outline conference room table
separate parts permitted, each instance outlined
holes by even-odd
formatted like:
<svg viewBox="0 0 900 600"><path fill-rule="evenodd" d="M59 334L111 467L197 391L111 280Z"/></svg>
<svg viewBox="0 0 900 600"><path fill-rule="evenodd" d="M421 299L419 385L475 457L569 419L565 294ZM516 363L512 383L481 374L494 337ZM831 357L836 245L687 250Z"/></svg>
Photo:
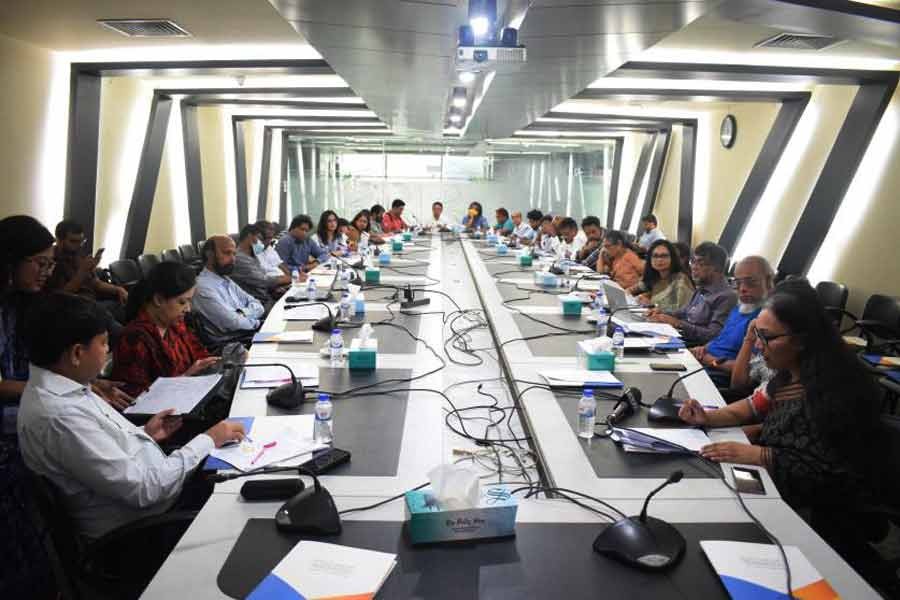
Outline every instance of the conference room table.
<svg viewBox="0 0 900 600"><path fill-rule="evenodd" d="M335 447L351 450L351 462L320 478L340 511L368 507L428 482L431 468L453 462L477 472L484 483L508 483L512 489L530 486L574 490L604 500L628 515L638 514L647 495L678 468L685 478L661 491L649 504L649 514L675 524L689 542L683 562L666 575L632 570L593 552L590 543L608 520L551 492L518 498L515 539L430 547L410 546L402 529L406 516L403 498L343 516L344 534L324 540L399 553L399 564L378 597L431 598L479 598L596 597L670 598L728 596L699 549L698 539L723 539L768 542L719 476L732 483L731 464L717 468L685 455L638 455L626 453L608 438L581 439L574 433L575 408L579 395L541 387L541 370L576 368L576 341L594 337L587 310L579 317L563 317L557 295L534 286L533 267L519 267L514 254L502 255L484 241L447 233L416 236L382 268L380 286L367 286L365 321L372 324L379 348L375 372L350 371L346 365L334 367L320 351L328 336L317 332L313 344L253 344L247 364L277 362L293 367L319 367L319 388L339 392L367 385L366 394L335 397ZM287 541L264 537L281 502L248 502L239 495L246 478L221 483L144 592L142 598L241 598L273 563L273 546ZM843 598L878 598L878 594L783 501L763 468L764 495L743 494L747 508L783 544L796 546ZM690 372L700 366L688 351L627 355L616 363L614 374L628 386L640 389L646 403L665 393L680 374L651 372L650 362L678 362ZM266 389L237 389L231 406L232 418L292 414L266 404ZM699 398L706 405L725 405L714 384L703 371L676 384L676 396ZM261 331L308 330L313 322L292 320L284 298L272 308ZM453 431L462 429L453 409L465 409L465 429L474 436L509 440L498 454ZM401 312L399 303L407 283L431 303ZM486 427L493 403L515 412L503 427ZM711 440L747 441L740 427L709 431ZM476 351L465 355L444 342L452 335ZM622 421L628 427L648 427L645 413ZM609 413L613 401L600 399L597 415ZM328 286L332 273L319 271L314 276ZM577 287L585 290L597 284L585 278ZM360 330L346 329L346 345ZM311 414L311 402L298 412ZM284 473L250 478L284 477Z"/></svg>

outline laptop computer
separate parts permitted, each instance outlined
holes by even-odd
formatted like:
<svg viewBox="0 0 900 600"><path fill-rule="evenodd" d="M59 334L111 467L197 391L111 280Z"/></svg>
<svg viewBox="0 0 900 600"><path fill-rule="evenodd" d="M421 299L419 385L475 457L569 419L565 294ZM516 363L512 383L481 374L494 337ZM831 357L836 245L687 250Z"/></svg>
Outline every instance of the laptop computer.
<svg viewBox="0 0 900 600"><path fill-rule="evenodd" d="M639 306L635 299L625 290L615 282L610 280L604 280L602 285L607 301L608 309L612 312L621 309L615 316L626 322L646 322L646 316L642 313L634 311L627 311L623 309L632 306Z"/></svg>

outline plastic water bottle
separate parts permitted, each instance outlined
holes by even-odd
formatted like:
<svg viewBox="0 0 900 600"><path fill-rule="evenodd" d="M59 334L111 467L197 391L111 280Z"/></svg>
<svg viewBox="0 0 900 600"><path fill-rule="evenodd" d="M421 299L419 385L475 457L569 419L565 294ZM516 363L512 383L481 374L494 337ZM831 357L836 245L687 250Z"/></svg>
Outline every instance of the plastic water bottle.
<svg viewBox="0 0 900 600"><path fill-rule="evenodd" d="M599 299L595 300L596 322L596 329L597 337L601 337L606 336L608 332L609 314L605 309Z"/></svg>
<svg viewBox="0 0 900 600"><path fill-rule="evenodd" d="M341 366L344 362L344 354L343 356L344 343L341 329L337 328L332 330L329 347L330 361L332 366Z"/></svg>
<svg viewBox="0 0 900 600"><path fill-rule="evenodd" d="M623 328L620 326L616 326L612 337L613 343L613 352L617 360L624 358L625 340L625 334Z"/></svg>
<svg viewBox="0 0 900 600"><path fill-rule="evenodd" d="M578 403L578 436L583 438L590 439L594 437L594 432L596 420L596 409L597 405L594 397L593 390L589 388L584 388L583 394Z"/></svg>
<svg viewBox="0 0 900 600"><path fill-rule="evenodd" d="M307 289L307 296L309 301L315 300L317 295L317 288L315 280L311 276L308 280Z"/></svg>
<svg viewBox="0 0 900 600"><path fill-rule="evenodd" d="M302 286L300 278L300 272L298 268L293 268L291 272L292 287L298 287Z"/></svg>
<svg viewBox="0 0 900 600"><path fill-rule="evenodd" d="M340 301L339 308L339 320L349 320L351 315L351 305L349 293L345 292L342 296Z"/></svg>
<svg viewBox="0 0 900 600"><path fill-rule="evenodd" d="M315 408L314 437L314 441L318 444L332 444L334 439L333 430L333 405L328 394L324 393L320 393Z"/></svg>

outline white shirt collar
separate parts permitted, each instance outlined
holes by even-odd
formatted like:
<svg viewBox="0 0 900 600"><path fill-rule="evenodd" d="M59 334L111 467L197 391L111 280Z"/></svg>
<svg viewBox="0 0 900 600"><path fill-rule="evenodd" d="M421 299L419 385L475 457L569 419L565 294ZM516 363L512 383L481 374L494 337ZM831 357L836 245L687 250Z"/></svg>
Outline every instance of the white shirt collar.
<svg viewBox="0 0 900 600"><path fill-rule="evenodd" d="M55 395L64 396L88 390L88 386L83 385L69 378L47 369L30 364L29 376L34 386L45 390Z"/></svg>

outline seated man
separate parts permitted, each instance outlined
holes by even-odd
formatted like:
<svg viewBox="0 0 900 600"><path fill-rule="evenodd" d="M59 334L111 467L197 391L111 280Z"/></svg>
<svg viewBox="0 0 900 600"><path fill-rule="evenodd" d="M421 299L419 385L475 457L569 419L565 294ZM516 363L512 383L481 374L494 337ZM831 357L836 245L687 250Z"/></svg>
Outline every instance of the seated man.
<svg viewBox="0 0 900 600"><path fill-rule="evenodd" d="M528 225L534 234L529 238L520 238L520 242L526 245L532 245L539 241L541 232L541 225L544 214L541 211L537 209L532 209L525 215L528 221Z"/></svg>
<svg viewBox="0 0 900 600"><path fill-rule="evenodd" d="M502 207L495 210L496 222L493 229L499 234L506 235L512 233L516 227L510 217L508 210Z"/></svg>
<svg viewBox="0 0 900 600"><path fill-rule="evenodd" d="M425 229L436 232L443 231L447 231L449 227L449 224L446 219L442 216L444 206L439 200L432 203L432 218L425 224Z"/></svg>
<svg viewBox="0 0 900 600"><path fill-rule="evenodd" d="M141 518L162 513L175 506L191 474L213 448L243 437L243 427L238 423L222 421L167 456L158 445L181 427L181 420L171 416L172 408L156 414L142 427L135 426L90 390L108 356L108 337L105 318L94 302L71 294L52 294L37 305L28 318L28 341L32 366L30 377L24 391L17 425L19 442L25 463L35 473L49 479L62 494L79 533L88 538L97 538L116 528ZM140 561L142 547L129 559Z"/></svg>
<svg viewBox="0 0 900 600"><path fill-rule="evenodd" d="M291 284L290 276L279 269L278 275L271 275L266 272L258 258L266 251L264 245L260 238L261 233L255 225L246 225L240 231L233 271L231 277L242 289L252 295L264 305L269 305L279 298Z"/></svg>
<svg viewBox="0 0 900 600"><path fill-rule="evenodd" d="M681 309L667 312L654 309L647 314L650 321L667 323L681 331L685 343L688 347L705 344L718 335L737 300L735 292L728 286L725 276L728 260L728 255L724 248L712 242L704 242L696 247L691 264L691 272L696 289L689 303Z"/></svg>
<svg viewBox="0 0 900 600"><path fill-rule="evenodd" d="M732 369L746 335L749 323L755 319L761 310L764 302L773 288L774 272L766 259L760 256L749 256L740 261L736 266L733 284L737 289L739 302L732 310L719 334L707 344L692 348L691 352L700 363L705 366L713 381L720 387L726 387L730 385Z"/></svg>
<svg viewBox="0 0 900 600"><path fill-rule="evenodd" d="M553 222L554 220L551 215L544 215L541 220L539 240L537 242L539 250L548 255L556 255L560 245L560 241L555 227Z"/></svg>
<svg viewBox="0 0 900 600"><path fill-rule="evenodd" d="M302 271L307 269L310 258L320 261L328 260L329 255L328 250L320 246L310 238L309 232L313 227L312 219L307 215L300 214L292 219L287 235L283 236L274 247L286 266L290 269L297 269Z"/></svg>
<svg viewBox="0 0 900 600"><path fill-rule="evenodd" d="M534 229L527 223L523 222L522 212L518 211L513 211L511 214L511 219L514 226L511 236L511 238L521 243L525 243L528 241L533 240L535 233Z"/></svg>
<svg viewBox="0 0 900 600"><path fill-rule="evenodd" d="M604 230L596 216L586 216L581 223L581 228L586 241L575 255L575 259L582 264L596 270L596 263L602 249L602 243L604 235Z"/></svg>
<svg viewBox="0 0 900 600"><path fill-rule="evenodd" d="M261 220L254 223L260 234L259 238L263 245L263 252L256 256L268 276L275 276L282 274L290 275L290 272L284 264L283 260L275 249L275 223L269 221Z"/></svg>
<svg viewBox="0 0 900 600"><path fill-rule="evenodd" d="M645 267L644 262L627 245L625 236L620 231L612 230L606 232L602 245L602 251L603 259L596 262L596 270L607 274L624 289L628 290L635 286L641 278Z"/></svg>
<svg viewBox="0 0 900 600"><path fill-rule="evenodd" d="M54 257L56 265L47 283L46 289L53 291L63 291L79 295L98 302L119 323L109 323L116 334L120 328L118 324L124 322L124 306L127 302L128 292L124 288L103 281L96 276L96 269L102 254L99 250L97 255L83 254L85 239L84 230L81 224L71 220L63 220L56 226L55 235Z"/></svg>
<svg viewBox="0 0 900 600"><path fill-rule="evenodd" d="M405 206L405 202L399 198L392 200L391 209L383 215L381 225L385 234L390 234L402 232L408 228L402 217Z"/></svg>
<svg viewBox="0 0 900 600"><path fill-rule="evenodd" d="M558 230L562 238L562 242L559 251L562 258L575 260L578 253L587 241L585 234L579 230L576 221L569 216L561 220Z"/></svg>
<svg viewBox="0 0 900 600"><path fill-rule="evenodd" d="M209 237L204 246L205 267L197 278L197 286L193 301L193 309L205 318L214 331L209 332L213 339L204 341L226 341L238 332L258 330L266 311L263 305L255 298L240 288L229 276L234 270L236 247L232 239L224 235Z"/></svg>
<svg viewBox="0 0 900 600"><path fill-rule="evenodd" d="M658 222L656 216L652 214L646 214L641 219L641 225L644 232L638 239L638 244L644 252L648 250L652 243L660 239L667 239L658 226Z"/></svg>

